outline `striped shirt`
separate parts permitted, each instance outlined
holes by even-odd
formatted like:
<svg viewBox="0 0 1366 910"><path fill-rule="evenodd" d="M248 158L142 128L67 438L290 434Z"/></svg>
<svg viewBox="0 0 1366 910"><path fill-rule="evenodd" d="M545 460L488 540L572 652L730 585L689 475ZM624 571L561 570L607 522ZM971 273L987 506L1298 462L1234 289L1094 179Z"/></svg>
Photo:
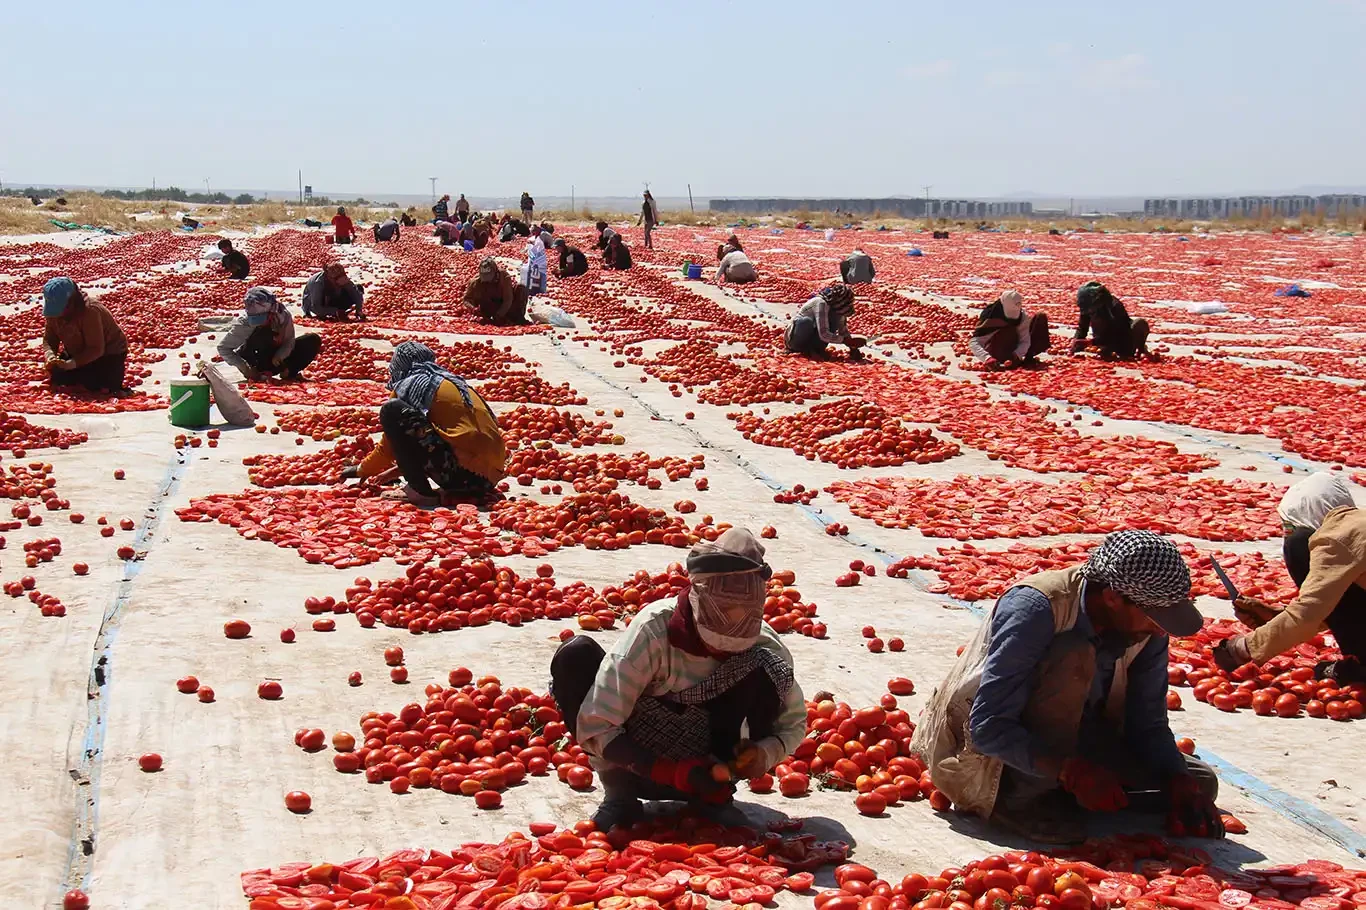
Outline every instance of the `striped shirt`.
<svg viewBox="0 0 1366 910"><path fill-rule="evenodd" d="M602 661L596 678L581 706L578 719L578 739L584 750L597 760L607 745L624 732L624 726L641 696L661 697L693 687L708 678L721 663L715 659L690 654L672 646L668 640L668 624L677 602L671 599L641 610ZM799 685L794 681L788 692L773 735L757 743L765 771L771 768L798 747L806 732L806 707ZM774 632L765 622L757 646L773 652L790 665L793 658Z"/></svg>

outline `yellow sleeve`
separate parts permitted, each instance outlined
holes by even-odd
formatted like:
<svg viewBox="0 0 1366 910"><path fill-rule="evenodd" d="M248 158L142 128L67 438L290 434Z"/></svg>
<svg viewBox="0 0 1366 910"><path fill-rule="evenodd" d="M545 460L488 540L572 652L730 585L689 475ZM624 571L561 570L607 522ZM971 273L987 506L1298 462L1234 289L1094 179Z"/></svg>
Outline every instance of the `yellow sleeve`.
<svg viewBox="0 0 1366 910"><path fill-rule="evenodd" d="M359 467L359 475L363 478L368 478L377 475L394 466L395 462L387 437L381 436L380 442L362 461Z"/></svg>

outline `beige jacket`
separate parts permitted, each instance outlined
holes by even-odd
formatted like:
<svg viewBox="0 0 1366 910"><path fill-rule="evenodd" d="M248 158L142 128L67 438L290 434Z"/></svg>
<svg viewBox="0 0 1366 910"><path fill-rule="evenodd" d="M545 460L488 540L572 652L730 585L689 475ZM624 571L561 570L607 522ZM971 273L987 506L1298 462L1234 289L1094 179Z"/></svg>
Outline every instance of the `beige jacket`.
<svg viewBox="0 0 1366 910"><path fill-rule="evenodd" d="M1259 664L1310 639L1320 631L1325 620L1353 584L1366 589L1366 510L1345 506L1329 511L1322 525L1309 539L1310 569L1297 597L1279 614L1249 636L1246 641L1251 659Z"/></svg>
<svg viewBox="0 0 1366 910"><path fill-rule="evenodd" d="M964 650L943 684L932 693L916 728L910 747L926 762L935 786L949 797L957 809L989 818L998 794L1004 762L976 751L970 739L969 718L989 648L993 609ZM1017 583L1045 594L1053 606L1056 635L1073 628L1080 614L1082 583L1081 566L1070 569L1039 573ZM1148 641L1146 637L1128 649L1116 664L1105 713L1117 729L1122 729L1128 668Z"/></svg>

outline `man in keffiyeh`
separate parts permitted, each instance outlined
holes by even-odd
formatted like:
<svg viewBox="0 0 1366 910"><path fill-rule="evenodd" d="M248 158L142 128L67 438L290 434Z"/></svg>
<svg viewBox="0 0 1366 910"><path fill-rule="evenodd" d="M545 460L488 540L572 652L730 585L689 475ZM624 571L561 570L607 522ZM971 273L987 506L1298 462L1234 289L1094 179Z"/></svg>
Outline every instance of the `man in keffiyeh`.
<svg viewBox="0 0 1366 910"><path fill-rule="evenodd" d="M407 483L401 494L416 506L433 507L442 501L430 482L434 480L448 499L483 499L504 476L507 454L498 421L487 404L463 379L438 365L433 351L423 344L405 341L396 347L391 359L389 387L395 396L380 408L379 416L384 438L360 464L343 470L343 476L385 482L400 474Z"/></svg>
<svg viewBox="0 0 1366 910"><path fill-rule="evenodd" d="M1211 767L1179 751L1167 719L1168 636L1190 637L1200 630L1203 620L1190 599L1190 572L1174 543L1149 531L1121 531L1107 536L1082 566L1028 576L1006 591L927 705L911 745L927 762L933 781L961 812L974 812L996 826L1044 843L1068 843L1084 839L1087 813L1133 809L1165 811L1170 834L1223 837L1223 823L1214 803L1219 783Z"/></svg>
<svg viewBox="0 0 1366 910"><path fill-rule="evenodd" d="M750 531L731 527L714 540L697 543L687 558L690 586L675 601L664 601L642 608L608 653L592 638L577 635L561 645L551 663L551 690L568 728L589 755L601 778L605 798L594 818L600 831L631 824L643 817L642 800L685 800L726 823L747 824L733 804L733 779L761 776L799 745L805 734L806 711L800 687L794 682L792 657L762 616L770 569L764 561L764 548Z"/></svg>
<svg viewBox="0 0 1366 910"><path fill-rule="evenodd" d="M983 308L968 346L975 356L990 368L1007 367L1033 363L1038 355L1047 351L1050 345L1047 314L1040 312L1028 317L1023 309L1021 296L1016 290L1007 290L995 301Z"/></svg>
<svg viewBox="0 0 1366 910"><path fill-rule="evenodd" d="M1260 664L1316 636L1326 625L1344 656L1340 661L1323 661L1315 668L1318 678L1333 679L1343 686L1366 681L1366 568L1366 512L1356 507L1349 484L1340 473L1317 472L1289 487L1278 508L1284 530L1283 553L1287 568L1299 589L1297 597L1282 611L1243 595L1234 604L1235 615L1255 632L1225 640L1213 651L1217 663L1229 673L1248 662Z"/></svg>

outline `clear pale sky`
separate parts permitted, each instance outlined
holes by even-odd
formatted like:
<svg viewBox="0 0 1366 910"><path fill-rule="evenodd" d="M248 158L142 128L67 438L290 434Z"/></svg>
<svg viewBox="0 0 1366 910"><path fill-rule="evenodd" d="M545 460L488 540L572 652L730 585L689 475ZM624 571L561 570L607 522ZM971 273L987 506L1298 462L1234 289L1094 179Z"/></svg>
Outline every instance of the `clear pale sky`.
<svg viewBox="0 0 1366 910"><path fill-rule="evenodd" d="M298 167L319 190L421 194L438 175L440 189L477 195L568 195L630 195L649 180L657 195L746 195L883 194L986 195L1031 191L1077 195L1273 191L1308 184L1366 184L1366 3L1361 0L1187 0L1015 2L737 2L441 3L286 0L211 4L147 0L125 3L50 0L10 4L0 16L6 39L0 64L0 181L162 186L290 189Z"/></svg>

